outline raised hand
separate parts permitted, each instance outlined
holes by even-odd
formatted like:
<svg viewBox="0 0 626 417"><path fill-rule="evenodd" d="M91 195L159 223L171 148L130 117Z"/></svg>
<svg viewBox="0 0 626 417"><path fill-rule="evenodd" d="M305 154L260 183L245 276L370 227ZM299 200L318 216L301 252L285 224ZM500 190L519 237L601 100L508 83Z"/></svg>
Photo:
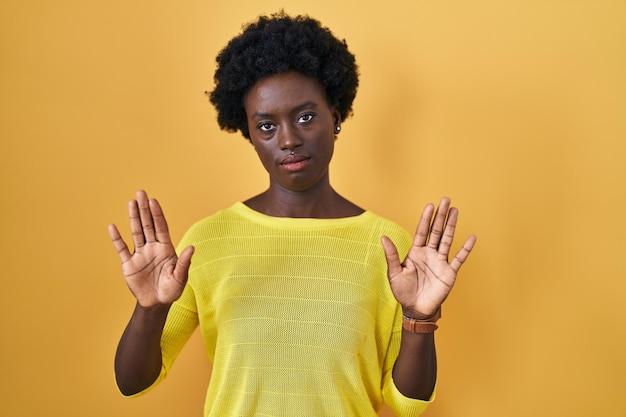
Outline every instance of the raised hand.
<svg viewBox="0 0 626 417"><path fill-rule="evenodd" d="M429 203L425 208L419 221L413 243L405 260L401 264L396 247L389 238L383 236L382 241L388 267L388 276L393 294L402 307L404 314L410 317L421 320L427 319L435 315L455 284L458 271L469 255L476 241L476 237L472 235L466 239L463 245L450 262L448 258L454 236L458 215L458 210L450 205L450 198L442 198L433 219L434 205Z"/></svg>
<svg viewBox="0 0 626 417"><path fill-rule="evenodd" d="M110 225L108 229L110 237L122 263L122 270L127 284L140 306L147 307L170 304L180 297L186 282L188 271L193 253L193 247L186 247L178 258L171 242L167 223L159 203L153 199L148 199L146 192L139 190L135 199L129 202L129 215L130 225L135 251L131 254L127 245L115 225Z"/></svg>

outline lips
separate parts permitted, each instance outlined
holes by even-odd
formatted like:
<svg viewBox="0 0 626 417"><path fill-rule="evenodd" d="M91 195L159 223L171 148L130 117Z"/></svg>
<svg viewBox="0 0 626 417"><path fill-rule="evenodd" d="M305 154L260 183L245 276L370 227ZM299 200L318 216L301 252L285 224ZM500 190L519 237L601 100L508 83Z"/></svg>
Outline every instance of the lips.
<svg viewBox="0 0 626 417"><path fill-rule="evenodd" d="M284 168L289 171L295 171L299 170L305 166L308 162L310 158L303 155L296 154L292 155L289 155L281 160L280 165Z"/></svg>
<svg viewBox="0 0 626 417"><path fill-rule="evenodd" d="M281 165L287 164L291 164L301 162L310 158L304 156L304 155L295 154L293 155L289 155L282 159L281 163L280 161Z"/></svg>

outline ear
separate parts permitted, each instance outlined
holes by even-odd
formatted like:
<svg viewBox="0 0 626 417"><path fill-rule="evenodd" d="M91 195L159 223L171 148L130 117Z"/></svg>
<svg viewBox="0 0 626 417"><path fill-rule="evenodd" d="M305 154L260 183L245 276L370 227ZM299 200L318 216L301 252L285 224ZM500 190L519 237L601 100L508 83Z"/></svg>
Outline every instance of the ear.
<svg viewBox="0 0 626 417"><path fill-rule="evenodd" d="M341 116L339 112L335 107L332 112L333 118L333 125L335 128L341 126L342 120Z"/></svg>

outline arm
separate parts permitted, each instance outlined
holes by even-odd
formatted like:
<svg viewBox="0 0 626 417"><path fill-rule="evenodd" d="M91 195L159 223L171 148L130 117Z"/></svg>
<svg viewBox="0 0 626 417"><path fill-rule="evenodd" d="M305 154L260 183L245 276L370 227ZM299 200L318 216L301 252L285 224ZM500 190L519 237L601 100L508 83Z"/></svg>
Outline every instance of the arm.
<svg viewBox="0 0 626 417"><path fill-rule="evenodd" d="M116 380L121 392L125 395L135 394L149 387L156 380L161 370L161 352L160 341L167 314L172 303L180 297L185 285L194 247L187 247L178 258L170 239L167 223L160 206L156 200L149 199L144 191L138 191L136 200L129 201L129 217L135 252L131 254L115 225L109 225L109 234L115 248L121 258L123 275L129 288L137 300L135 309L118 345L115 360L115 368Z"/></svg>
<svg viewBox="0 0 626 417"><path fill-rule="evenodd" d="M389 238L383 236L382 241L388 266L388 276L392 291L400 304L404 315L417 320L434 321L439 313L442 304L453 288L458 271L473 249L476 239L473 235L467 238L463 246L449 263L448 258L454 235L459 210L450 206L450 200L445 198L441 200L433 220L434 205L430 204L426 206L419 221L413 243L405 260L401 264L396 247ZM393 379L399 391L407 397L428 400L433 392L437 375L437 368L434 333L414 333L403 329L400 351L393 370Z"/></svg>
<svg viewBox="0 0 626 417"><path fill-rule="evenodd" d="M117 384L122 394L129 396L140 392L151 386L161 373L162 361L160 342L161 336L169 308L169 306L158 306L146 309L137 303L130 320L119 342L116 353L114 365Z"/></svg>

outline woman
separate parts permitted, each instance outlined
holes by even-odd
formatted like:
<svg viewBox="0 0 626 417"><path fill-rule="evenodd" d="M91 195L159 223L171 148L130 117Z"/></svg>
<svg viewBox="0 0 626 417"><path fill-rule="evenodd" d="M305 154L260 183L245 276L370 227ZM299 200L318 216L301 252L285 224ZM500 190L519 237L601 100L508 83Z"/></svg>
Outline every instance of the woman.
<svg viewBox="0 0 626 417"><path fill-rule="evenodd" d="M138 303L118 346L115 364L117 383L124 396L144 393L163 379L191 333L199 325L213 369L205 404L205 416L304 415L374 416L385 401L398 416L418 416L434 396L436 369L434 333L441 306L454 284L459 269L473 248L475 237L469 237L450 263L448 257L459 212L444 197L436 211L431 203L424 209L412 244L409 235L397 225L359 207L338 194L329 183L329 165L342 122L350 115L359 80L355 61L347 46L312 18L280 14L259 18L229 43L217 58L216 87L209 97L217 109L219 126L228 131L240 131L250 141L269 175L269 187L264 192L195 223L183 238L176 255L160 205L141 190L129 205L130 225L135 249L132 255L114 224L109 227L110 236L121 259L124 276Z"/></svg>

